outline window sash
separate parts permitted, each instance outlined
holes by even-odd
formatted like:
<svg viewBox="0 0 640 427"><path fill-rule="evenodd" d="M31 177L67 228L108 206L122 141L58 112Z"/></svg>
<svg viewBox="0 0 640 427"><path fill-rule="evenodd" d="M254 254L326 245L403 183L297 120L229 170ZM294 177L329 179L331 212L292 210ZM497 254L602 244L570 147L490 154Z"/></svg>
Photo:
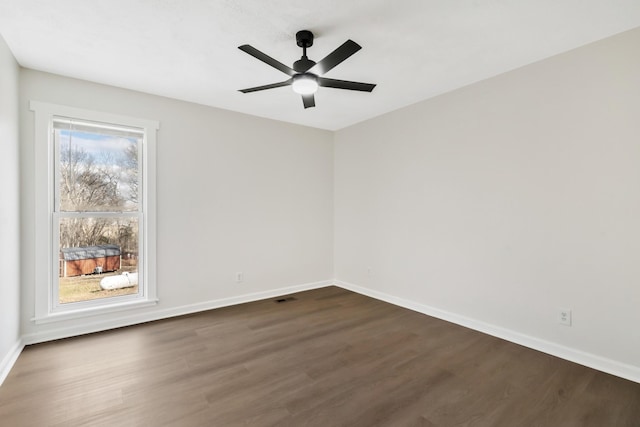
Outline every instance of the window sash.
<svg viewBox="0 0 640 427"><path fill-rule="evenodd" d="M145 160L144 157L144 147L148 144L147 139L147 132L143 129L136 127L130 127L93 121L73 119L59 116L54 116L51 120L51 128L50 139L53 151L54 186L53 191L53 208L54 212L61 212L61 206L60 184L61 176L60 165L61 141L55 135L55 130L83 130L89 132L94 132L95 128L110 130L104 135L116 136L133 137L141 140L137 145L137 157L138 161L137 170L137 200L137 212L144 212L144 206L142 202L145 200L144 169ZM83 212L78 210L72 211L67 210L63 212ZM106 212L130 212L128 211L113 211L103 211ZM76 126L71 128L68 126Z"/></svg>
<svg viewBox="0 0 640 427"><path fill-rule="evenodd" d="M103 306L108 303L113 304L124 302L134 301L145 298L146 282L145 273L145 269L141 267L145 264L146 258L143 245L144 239L144 215L140 212L94 212L90 213L86 212L52 212L52 230L53 234L51 252L51 256L52 260L51 265L52 269L51 273L52 283L50 287L51 312L56 313L70 312L85 307L98 307ZM60 222L66 218L136 218L138 223L138 242L137 246L138 260L138 292L127 295L113 296L75 302L60 303L60 274L59 270L60 236Z"/></svg>

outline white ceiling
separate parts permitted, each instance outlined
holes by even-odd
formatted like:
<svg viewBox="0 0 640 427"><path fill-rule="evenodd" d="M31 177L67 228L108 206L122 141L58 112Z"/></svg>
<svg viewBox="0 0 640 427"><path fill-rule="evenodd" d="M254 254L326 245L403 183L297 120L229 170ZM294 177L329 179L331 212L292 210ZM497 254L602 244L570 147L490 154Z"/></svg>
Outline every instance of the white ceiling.
<svg viewBox="0 0 640 427"><path fill-rule="evenodd" d="M335 130L606 37L640 26L640 0L318 0L314 1L266 0L0 0L0 31L21 66L34 69L323 129ZM287 80L287 76L237 49L241 44L249 44L289 66L301 56L301 49L295 44L295 33L302 29L311 30L317 37L307 54L317 62L350 37L364 48L325 75L331 78L377 83L372 94L321 87L316 96L316 108L303 109L301 98L286 87L247 94L239 93L238 89Z"/></svg>

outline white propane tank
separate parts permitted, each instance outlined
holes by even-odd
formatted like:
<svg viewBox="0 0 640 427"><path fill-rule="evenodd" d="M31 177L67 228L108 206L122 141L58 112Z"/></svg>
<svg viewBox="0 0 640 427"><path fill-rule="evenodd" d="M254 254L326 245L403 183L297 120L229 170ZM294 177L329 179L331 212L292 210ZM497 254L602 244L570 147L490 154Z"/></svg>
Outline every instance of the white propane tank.
<svg viewBox="0 0 640 427"><path fill-rule="evenodd" d="M104 277L100 282L100 287L104 290L110 290L124 288L134 286L138 284L138 273L133 273L125 272L119 275Z"/></svg>

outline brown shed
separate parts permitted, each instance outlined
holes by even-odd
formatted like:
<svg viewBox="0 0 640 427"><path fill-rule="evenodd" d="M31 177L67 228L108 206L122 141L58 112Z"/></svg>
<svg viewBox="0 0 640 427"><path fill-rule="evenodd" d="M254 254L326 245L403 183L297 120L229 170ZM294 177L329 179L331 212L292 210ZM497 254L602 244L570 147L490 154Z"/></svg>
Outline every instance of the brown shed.
<svg viewBox="0 0 640 427"><path fill-rule="evenodd" d="M62 248L60 254L60 277L68 277L88 274L109 272L119 270L121 263L121 250L119 246L115 245L100 245L96 246Z"/></svg>

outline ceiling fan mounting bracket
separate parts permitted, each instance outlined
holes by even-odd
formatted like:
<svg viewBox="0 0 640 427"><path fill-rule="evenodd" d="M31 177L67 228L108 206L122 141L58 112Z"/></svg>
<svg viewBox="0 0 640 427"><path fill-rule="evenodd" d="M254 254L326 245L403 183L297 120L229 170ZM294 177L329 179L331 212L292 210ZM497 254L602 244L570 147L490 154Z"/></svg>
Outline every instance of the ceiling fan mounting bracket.
<svg viewBox="0 0 640 427"><path fill-rule="evenodd" d="M298 46L303 48L307 48L312 46L313 44L314 36L312 32L307 30L301 30L296 33L296 41Z"/></svg>

